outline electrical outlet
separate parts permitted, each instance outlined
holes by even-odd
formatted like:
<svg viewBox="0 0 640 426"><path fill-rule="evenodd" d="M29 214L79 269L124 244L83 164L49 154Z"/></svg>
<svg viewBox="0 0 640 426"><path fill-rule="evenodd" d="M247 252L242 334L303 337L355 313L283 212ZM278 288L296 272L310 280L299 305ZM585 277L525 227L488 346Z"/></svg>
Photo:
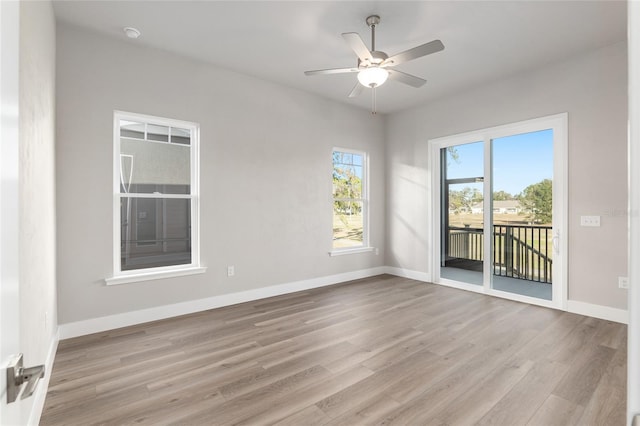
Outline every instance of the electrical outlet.
<svg viewBox="0 0 640 426"><path fill-rule="evenodd" d="M580 219L580 225L584 227L600 227L600 216L581 216Z"/></svg>
<svg viewBox="0 0 640 426"><path fill-rule="evenodd" d="M629 287L628 277L618 277L618 282L619 288L626 289L630 288Z"/></svg>
<svg viewBox="0 0 640 426"><path fill-rule="evenodd" d="M376 256L379 255L379 248L375 248L375 254Z"/></svg>
<svg viewBox="0 0 640 426"><path fill-rule="evenodd" d="M227 276L230 277L234 276L235 274L235 267L232 265L227 267Z"/></svg>

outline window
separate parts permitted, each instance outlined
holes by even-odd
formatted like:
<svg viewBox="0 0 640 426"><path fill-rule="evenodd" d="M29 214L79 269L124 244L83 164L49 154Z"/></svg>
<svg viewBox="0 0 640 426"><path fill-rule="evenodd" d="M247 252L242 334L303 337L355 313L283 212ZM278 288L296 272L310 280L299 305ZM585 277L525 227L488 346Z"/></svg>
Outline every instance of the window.
<svg viewBox="0 0 640 426"><path fill-rule="evenodd" d="M107 284L136 281L143 275L148 279L166 275L179 275L176 271L204 272L203 268L199 268L198 235L198 147L199 128L197 124L142 115L116 112L114 116L114 224L114 278L107 279ZM117 278L122 276L135 278L130 280Z"/></svg>
<svg viewBox="0 0 640 426"><path fill-rule="evenodd" d="M333 152L333 237L332 254L349 253L359 249L368 248L368 215L367 182L368 175L366 153L337 148Z"/></svg>

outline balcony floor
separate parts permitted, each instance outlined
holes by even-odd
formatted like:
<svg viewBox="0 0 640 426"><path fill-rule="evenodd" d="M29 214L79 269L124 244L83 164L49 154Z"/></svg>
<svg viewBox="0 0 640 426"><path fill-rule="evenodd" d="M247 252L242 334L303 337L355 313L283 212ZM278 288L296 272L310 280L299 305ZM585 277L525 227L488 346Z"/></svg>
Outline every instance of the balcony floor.
<svg viewBox="0 0 640 426"><path fill-rule="evenodd" d="M493 289L546 300L552 300L552 284L547 284L539 283L531 281L497 276L493 276ZM482 272L474 271L451 267L441 267L440 272L440 276L447 279L466 283L481 286L483 285L483 276Z"/></svg>

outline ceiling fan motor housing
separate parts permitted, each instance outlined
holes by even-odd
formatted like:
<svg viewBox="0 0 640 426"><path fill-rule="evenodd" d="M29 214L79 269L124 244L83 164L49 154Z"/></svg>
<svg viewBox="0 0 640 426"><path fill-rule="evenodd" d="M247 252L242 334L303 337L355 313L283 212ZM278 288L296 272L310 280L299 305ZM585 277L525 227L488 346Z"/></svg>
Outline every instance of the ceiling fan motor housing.
<svg viewBox="0 0 640 426"><path fill-rule="evenodd" d="M372 57L371 61L358 59L358 68L367 68L373 65L376 66L380 65L382 62L388 58L388 56L385 52L379 51L371 51L371 57Z"/></svg>

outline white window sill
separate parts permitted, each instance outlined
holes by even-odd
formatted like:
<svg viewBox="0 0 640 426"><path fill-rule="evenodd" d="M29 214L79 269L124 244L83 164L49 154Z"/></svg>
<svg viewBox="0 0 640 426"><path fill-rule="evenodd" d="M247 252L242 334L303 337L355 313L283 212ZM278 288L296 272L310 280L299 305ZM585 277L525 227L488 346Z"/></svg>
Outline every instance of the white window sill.
<svg viewBox="0 0 640 426"><path fill-rule="evenodd" d="M207 267L196 267L191 266L182 268L170 270L158 271L137 272L120 275L104 279L107 285L115 285L138 282L168 278L199 274L206 272Z"/></svg>
<svg viewBox="0 0 640 426"><path fill-rule="evenodd" d="M360 253L370 252L374 251L375 247L357 247L359 248L344 249L340 249L334 250L329 252L329 256L333 257L336 256L346 255Z"/></svg>

